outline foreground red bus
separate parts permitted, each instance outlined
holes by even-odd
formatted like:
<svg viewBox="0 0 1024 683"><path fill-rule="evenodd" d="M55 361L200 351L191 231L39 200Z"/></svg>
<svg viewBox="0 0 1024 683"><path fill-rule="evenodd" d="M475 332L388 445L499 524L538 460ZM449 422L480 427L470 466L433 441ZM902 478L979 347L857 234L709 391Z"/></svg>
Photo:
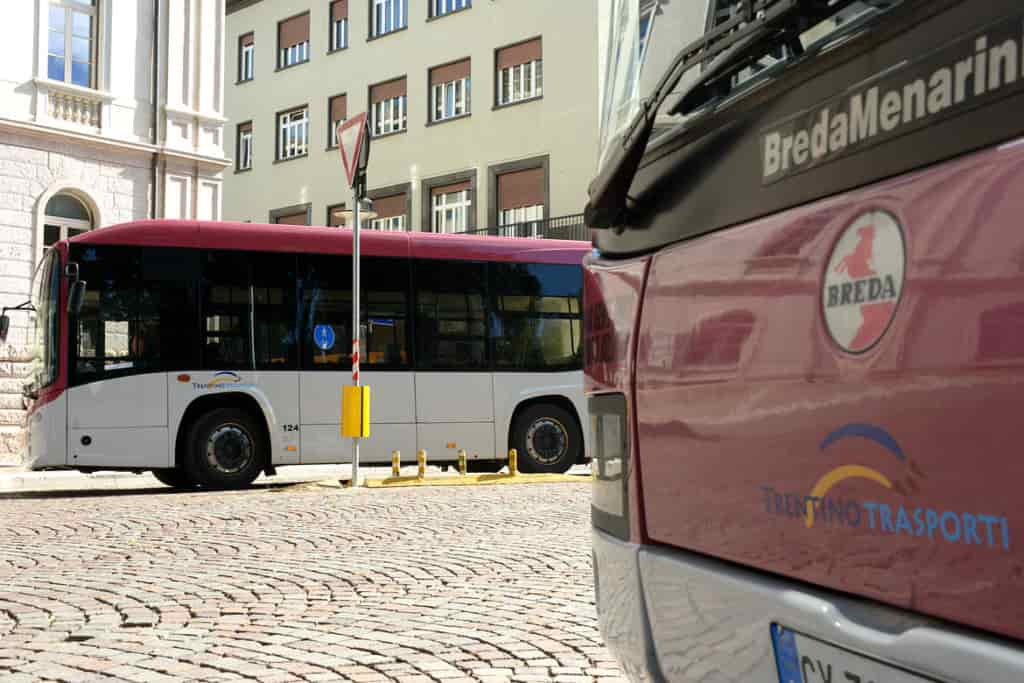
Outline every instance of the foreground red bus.
<svg viewBox="0 0 1024 683"><path fill-rule="evenodd" d="M880 683L929 681L1024 682L1024 459L1017 450L1024 436L1024 176L1024 5L1018 0L647 2L616 0L612 9L603 157L586 212L596 245L584 268L584 378L591 419L590 454L594 457L593 541L598 609L604 638L635 680Z"/></svg>
<svg viewBox="0 0 1024 683"><path fill-rule="evenodd" d="M101 228L56 244L38 270L35 300L36 352L32 380L25 393L30 403L28 468L150 471L172 487L240 487L281 465L350 463L352 442L340 435L340 391L351 382L352 232L344 229L193 221L143 221ZM410 463L423 448L432 464L453 464L464 449L472 469L497 472L514 446L524 471L561 472L584 460L583 427L587 422L582 392L581 259L591 246L585 242L367 231L361 239L361 380L371 388L371 432L360 448L363 463L388 464L395 449Z"/></svg>

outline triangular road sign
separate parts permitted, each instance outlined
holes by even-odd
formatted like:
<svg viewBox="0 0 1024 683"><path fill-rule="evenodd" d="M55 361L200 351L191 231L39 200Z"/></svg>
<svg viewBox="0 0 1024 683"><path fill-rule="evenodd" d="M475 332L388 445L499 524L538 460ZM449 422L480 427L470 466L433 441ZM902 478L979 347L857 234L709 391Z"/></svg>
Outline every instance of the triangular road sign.
<svg viewBox="0 0 1024 683"><path fill-rule="evenodd" d="M366 164L361 154L362 148L365 143L367 114L363 112L340 123L338 127L338 140L344 169L350 187L354 185L360 163Z"/></svg>

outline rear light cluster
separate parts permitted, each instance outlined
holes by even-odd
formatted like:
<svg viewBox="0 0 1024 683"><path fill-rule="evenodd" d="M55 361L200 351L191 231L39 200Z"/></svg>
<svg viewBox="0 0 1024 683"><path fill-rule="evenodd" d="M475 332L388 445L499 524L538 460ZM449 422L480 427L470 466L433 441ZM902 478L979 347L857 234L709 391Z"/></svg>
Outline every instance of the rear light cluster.
<svg viewBox="0 0 1024 683"><path fill-rule="evenodd" d="M627 486L629 468L627 403L624 394L608 394L589 397L590 429L589 447L592 457L593 484L592 493L592 523L594 527L624 540L629 540L629 510Z"/></svg>

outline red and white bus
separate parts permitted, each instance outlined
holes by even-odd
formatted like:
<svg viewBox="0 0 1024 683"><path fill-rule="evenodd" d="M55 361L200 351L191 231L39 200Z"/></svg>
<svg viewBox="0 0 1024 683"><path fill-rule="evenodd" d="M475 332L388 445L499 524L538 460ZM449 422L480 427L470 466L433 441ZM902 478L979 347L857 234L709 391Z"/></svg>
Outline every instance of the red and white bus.
<svg viewBox="0 0 1024 683"><path fill-rule="evenodd" d="M35 305L37 359L32 383L25 391L30 400L28 467L49 468L152 470L159 480L174 486L240 487L280 465L350 462L351 442L339 433L341 387L350 383L352 233L344 229L181 221L145 221L101 228L60 243L49 251L37 277ZM462 448L476 469L499 469L510 447L517 447L524 471L564 471L584 459L581 353L581 262L589 243L367 231L362 238L362 382L372 387L371 436L361 446L361 462L389 463L393 449L412 462L418 449L427 449L430 463L453 463Z"/></svg>
<svg viewBox="0 0 1024 683"><path fill-rule="evenodd" d="M592 425L588 444L595 476L592 515L598 611L605 640L634 680L808 683L1024 682L1024 462L1018 450L1024 436L1024 87L1024 5L1018 0L613 0L603 159L586 213L596 248L584 264L584 377Z"/></svg>

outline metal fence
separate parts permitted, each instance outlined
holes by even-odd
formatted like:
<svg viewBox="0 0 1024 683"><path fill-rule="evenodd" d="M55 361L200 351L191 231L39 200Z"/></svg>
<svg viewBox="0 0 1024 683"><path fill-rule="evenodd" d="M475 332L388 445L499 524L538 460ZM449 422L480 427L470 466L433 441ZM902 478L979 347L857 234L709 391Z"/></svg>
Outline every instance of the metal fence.
<svg viewBox="0 0 1024 683"><path fill-rule="evenodd" d="M506 237L590 241L589 229L585 226L582 213L533 221L529 221L462 232L456 234L474 234Z"/></svg>

